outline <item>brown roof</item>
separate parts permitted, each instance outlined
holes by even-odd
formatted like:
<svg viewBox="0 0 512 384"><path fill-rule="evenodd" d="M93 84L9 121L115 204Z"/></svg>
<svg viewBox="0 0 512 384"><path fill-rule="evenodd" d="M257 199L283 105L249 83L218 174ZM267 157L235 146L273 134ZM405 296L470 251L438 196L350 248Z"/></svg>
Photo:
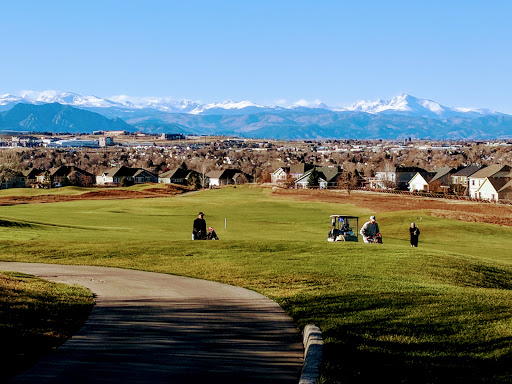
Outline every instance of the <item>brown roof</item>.
<svg viewBox="0 0 512 384"><path fill-rule="evenodd" d="M303 174L308 171L314 168L315 166L312 164L299 163L291 166L290 167L290 173L293 174Z"/></svg>
<svg viewBox="0 0 512 384"><path fill-rule="evenodd" d="M479 166L467 166L454 173L453 176L470 176L474 174L474 173L478 171L483 167Z"/></svg>
<svg viewBox="0 0 512 384"><path fill-rule="evenodd" d="M503 165L495 164L496 165L491 165L481 169L470 176L472 178L481 178L492 177L496 174L500 172L508 172L512 169L507 165Z"/></svg>
<svg viewBox="0 0 512 384"><path fill-rule="evenodd" d="M123 166L119 167L113 168L106 172L104 172L107 176L114 177L133 177L143 172L146 172L156 177L157 176L153 173L142 168L134 168Z"/></svg>
<svg viewBox="0 0 512 384"><path fill-rule="evenodd" d="M186 178L190 171L182 168L175 168L177 169L170 170L166 172L159 175L160 178L182 179Z"/></svg>
<svg viewBox="0 0 512 384"><path fill-rule="evenodd" d="M512 178L506 178L504 179L509 179L509 181L502 187L497 191L499 192L506 190L504 189L512 188ZM505 178L501 178L499 179L503 179Z"/></svg>
<svg viewBox="0 0 512 384"><path fill-rule="evenodd" d="M435 173L435 174L430 181L431 182L432 182L439 179L452 172L454 169L450 167L442 167L444 168L440 168L434 171Z"/></svg>
<svg viewBox="0 0 512 384"><path fill-rule="evenodd" d="M207 177L212 178L221 178L221 177L224 172L223 170L219 170L217 171L211 171L206 174Z"/></svg>
<svg viewBox="0 0 512 384"><path fill-rule="evenodd" d="M489 177L488 179L491 184L492 184L494 188L497 192L501 190L510 180L511 179L500 177L502 178L495 178Z"/></svg>

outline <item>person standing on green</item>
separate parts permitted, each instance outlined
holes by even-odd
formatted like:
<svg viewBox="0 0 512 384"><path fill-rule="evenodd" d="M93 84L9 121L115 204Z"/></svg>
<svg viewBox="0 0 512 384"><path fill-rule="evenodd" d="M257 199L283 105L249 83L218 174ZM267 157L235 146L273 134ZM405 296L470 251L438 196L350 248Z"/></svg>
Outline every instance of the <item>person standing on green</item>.
<svg viewBox="0 0 512 384"><path fill-rule="evenodd" d="M199 212L197 217L194 221L193 226L192 239L195 240L204 240L206 237L206 222L204 219L204 214L203 212Z"/></svg>
<svg viewBox="0 0 512 384"><path fill-rule="evenodd" d="M410 228L409 227L410 235L410 241L411 247L418 247L418 244L420 232L419 228L417 227L416 226L414 222L412 222Z"/></svg>

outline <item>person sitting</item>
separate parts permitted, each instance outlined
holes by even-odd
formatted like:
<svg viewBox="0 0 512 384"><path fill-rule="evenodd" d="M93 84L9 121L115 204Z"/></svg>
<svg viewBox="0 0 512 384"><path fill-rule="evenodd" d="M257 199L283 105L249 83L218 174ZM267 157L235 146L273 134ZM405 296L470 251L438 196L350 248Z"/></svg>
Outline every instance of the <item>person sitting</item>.
<svg viewBox="0 0 512 384"><path fill-rule="evenodd" d="M208 232L206 236L206 239L209 240L219 240L219 239L216 233L213 228L214 227L210 227L212 226L208 227Z"/></svg>
<svg viewBox="0 0 512 384"><path fill-rule="evenodd" d="M348 222L345 222L345 223L341 229L341 232L344 234L350 234L352 232L350 227L349 226Z"/></svg>

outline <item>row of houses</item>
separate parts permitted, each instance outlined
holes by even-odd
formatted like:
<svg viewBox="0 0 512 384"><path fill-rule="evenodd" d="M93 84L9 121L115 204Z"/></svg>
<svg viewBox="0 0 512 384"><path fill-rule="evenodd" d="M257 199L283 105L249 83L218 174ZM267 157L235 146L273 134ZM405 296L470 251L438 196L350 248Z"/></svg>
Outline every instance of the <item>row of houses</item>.
<svg viewBox="0 0 512 384"><path fill-rule="evenodd" d="M216 171L211 171L203 175L196 171L182 168L177 168L157 175L147 170L140 168L132 168L123 166L106 171L96 178L96 185L118 185L122 183L123 178L131 184L155 183L166 184L173 184L190 185L196 183L200 183L197 185L214 187L225 185L234 185L247 183L253 181L253 177L237 169L228 169Z"/></svg>
<svg viewBox="0 0 512 384"><path fill-rule="evenodd" d="M414 191L453 193L464 196L468 196L475 199L496 201L501 200L508 200L512 201L512 170L510 166L506 165L493 165L485 167L470 166L457 169L446 167L430 172L423 170L416 171L407 183L407 189L412 192ZM382 182L377 181L377 186L382 187ZM401 180L407 179L411 174L410 174ZM378 179L378 172L376 176Z"/></svg>
<svg viewBox="0 0 512 384"><path fill-rule="evenodd" d="M497 201L502 200L512 201L512 168L507 165L492 165L487 167L475 166L461 167L457 169L449 167L444 167L431 171L416 167L397 167L393 170L376 172L375 176L358 180L360 187L371 189L392 189L407 190L411 192L418 191L452 194L470 197L476 199ZM318 187L323 188L335 187L341 185L343 171L341 167L320 167L309 164L297 164L287 167L281 167L272 172L271 179L273 184L297 188L308 188L312 172L315 168L320 176Z"/></svg>
<svg viewBox="0 0 512 384"><path fill-rule="evenodd" d="M273 184L291 186L302 189L308 189L310 182L312 173L316 170L318 177L318 187L321 189L332 187L339 185L342 172L342 167L338 166L324 167L317 166L310 164L299 163L288 167L280 167L271 174L271 181Z"/></svg>
<svg viewBox="0 0 512 384"><path fill-rule="evenodd" d="M88 186L96 185L101 186L114 186L150 183L173 184L207 186L211 187L234 184L241 184L254 181L252 176L236 169L229 169L209 172L203 175L193 170L188 170L180 167L160 174L156 174L148 170L141 168L123 166L112 168L98 175L93 174L75 166L61 166L45 170L33 168L22 172L18 171L4 170L0 185L1 189L12 188L17 188L29 186L38 187L58 187L67 185Z"/></svg>

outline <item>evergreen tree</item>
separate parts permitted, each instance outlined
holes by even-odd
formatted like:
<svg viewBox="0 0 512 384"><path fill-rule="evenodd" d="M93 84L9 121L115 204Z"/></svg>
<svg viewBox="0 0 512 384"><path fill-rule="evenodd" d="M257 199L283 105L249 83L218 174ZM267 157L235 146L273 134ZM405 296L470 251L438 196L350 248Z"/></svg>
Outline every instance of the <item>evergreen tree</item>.
<svg viewBox="0 0 512 384"><path fill-rule="evenodd" d="M308 187L318 187L319 185L319 173L315 167L311 172L308 179Z"/></svg>

